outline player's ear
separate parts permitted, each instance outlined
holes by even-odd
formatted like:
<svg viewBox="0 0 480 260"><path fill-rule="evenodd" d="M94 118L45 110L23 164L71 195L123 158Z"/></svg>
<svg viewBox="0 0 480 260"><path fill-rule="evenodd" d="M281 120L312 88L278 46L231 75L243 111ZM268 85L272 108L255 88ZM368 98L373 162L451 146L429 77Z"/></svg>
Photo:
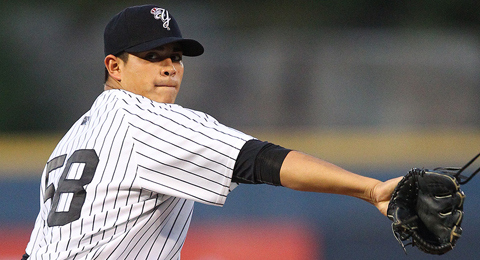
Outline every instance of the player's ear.
<svg viewBox="0 0 480 260"><path fill-rule="evenodd" d="M117 57L111 54L106 56L104 61L105 67L111 77L118 81L121 81L121 74L120 65L119 63L121 62L120 58Z"/></svg>

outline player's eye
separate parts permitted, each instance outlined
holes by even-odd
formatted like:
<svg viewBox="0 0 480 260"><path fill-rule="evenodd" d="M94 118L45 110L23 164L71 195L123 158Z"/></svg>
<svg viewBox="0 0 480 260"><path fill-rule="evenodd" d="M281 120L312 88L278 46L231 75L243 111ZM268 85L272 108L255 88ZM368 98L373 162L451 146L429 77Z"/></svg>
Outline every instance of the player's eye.
<svg viewBox="0 0 480 260"><path fill-rule="evenodd" d="M158 62L163 60L167 58L168 56L167 57L156 52L148 52L141 55L139 55L139 57L148 61L153 62ZM178 62L182 61L182 54L180 53L175 53L171 55L170 58L172 61L173 62Z"/></svg>
<svg viewBox="0 0 480 260"><path fill-rule="evenodd" d="M158 53L154 52L150 52L146 53L143 57L143 59L150 61L160 61L161 59L160 55Z"/></svg>
<svg viewBox="0 0 480 260"><path fill-rule="evenodd" d="M178 62L182 61L182 54L178 53L175 54L170 57L173 63L174 62Z"/></svg>

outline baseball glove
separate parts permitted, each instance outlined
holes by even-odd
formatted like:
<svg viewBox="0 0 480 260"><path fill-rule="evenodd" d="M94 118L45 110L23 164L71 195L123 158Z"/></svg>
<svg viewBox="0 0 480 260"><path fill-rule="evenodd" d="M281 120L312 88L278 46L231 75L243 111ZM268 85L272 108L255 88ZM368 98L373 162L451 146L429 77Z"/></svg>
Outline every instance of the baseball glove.
<svg viewBox="0 0 480 260"><path fill-rule="evenodd" d="M460 185L458 181L459 169L449 168L439 168L432 170L428 170L413 168L404 176L395 189L392 195L388 208L387 215L393 221L392 226L393 233L406 252L405 246L410 245L415 246L426 253L440 255L445 253L453 249L457 241L461 237L462 231L461 224L463 217L463 206L465 195L460 189ZM406 245L402 242L410 240ZM458 173L454 176L450 173Z"/></svg>

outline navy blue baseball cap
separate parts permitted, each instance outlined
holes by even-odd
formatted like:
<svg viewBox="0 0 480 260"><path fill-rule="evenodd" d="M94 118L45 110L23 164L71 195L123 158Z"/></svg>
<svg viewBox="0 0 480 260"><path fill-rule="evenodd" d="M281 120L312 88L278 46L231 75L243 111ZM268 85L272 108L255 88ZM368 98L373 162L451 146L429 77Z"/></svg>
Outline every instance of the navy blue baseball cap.
<svg viewBox="0 0 480 260"><path fill-rule="evenodd" d="M166 44L170 43L179 42L184 56L198 56L204 53L204 47L194 39L184 39L176 22L172 15L166 9L153 5L142 5L127 8L114 16L107 25L104 32L104 50L105 56L110 54L117 55L124 51L129 52L141 52L151 50Z"/></svg>

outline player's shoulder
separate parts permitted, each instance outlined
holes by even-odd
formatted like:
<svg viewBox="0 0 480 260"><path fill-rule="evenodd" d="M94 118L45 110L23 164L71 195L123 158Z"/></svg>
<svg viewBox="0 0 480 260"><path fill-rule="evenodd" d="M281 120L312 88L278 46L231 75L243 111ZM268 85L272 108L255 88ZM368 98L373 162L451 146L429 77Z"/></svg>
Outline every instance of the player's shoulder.
<svg viewBox="0 0 480 260"><path fill-rule="evenodd" d="M104 104L109 103L115 103L115 110L123 110L126 114L150 116L170 116L187 120L191 120L201 122L217 123L217 120L211 116L203 112L187 108L177 104L159 103L140 95L128 91L115 89L116 90L108 90L101 94L97 100Z"/></svg>

